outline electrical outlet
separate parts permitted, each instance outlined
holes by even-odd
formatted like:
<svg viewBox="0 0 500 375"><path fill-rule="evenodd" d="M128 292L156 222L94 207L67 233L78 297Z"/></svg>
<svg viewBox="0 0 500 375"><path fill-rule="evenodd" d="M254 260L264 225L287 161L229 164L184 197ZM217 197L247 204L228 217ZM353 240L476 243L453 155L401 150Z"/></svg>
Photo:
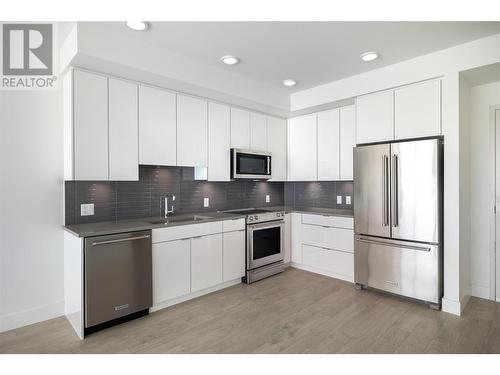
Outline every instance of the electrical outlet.
<svg viewBox="0 0 500 375"><path fill-rule="evenodd" d="M342 204L342 196L337 196L337 204Z"/></svg>
<svg viewBox="0 0 500 375"><path fill-rule="evenodd" d="M90 204L81 204L81 216L90 216L94 215L94 204L92 203Z"/></svg>
<svg viewBox="0 0 500 375"><path fill-rule="evenodd" d="M204 207L209 207L209 198L204 198Z"/></svg>
<svg viewBox="0 0 500 375"><path fill-rule="evenodd" d="M346 199L346 205L351 205L351 196L347 196L345 197Z"/></svg>
<svg viewBox="0 0 500 375"><path fill-rule="evenodd" d="M270 203L270 195L266 195L266 203Z"/></svg>

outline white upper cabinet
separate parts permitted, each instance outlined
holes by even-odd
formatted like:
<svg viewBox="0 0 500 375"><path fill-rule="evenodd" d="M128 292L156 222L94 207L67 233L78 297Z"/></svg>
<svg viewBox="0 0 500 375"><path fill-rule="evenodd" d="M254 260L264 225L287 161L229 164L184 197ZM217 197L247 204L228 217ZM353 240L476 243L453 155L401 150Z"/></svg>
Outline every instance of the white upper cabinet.
<svg viewBox="0 0 500 375"><path fill-rule="evenodd" d="M236 108L231 108L231 148L250 149L250 112L242 109Z"/></svg>
<svg viewBox="0 0 500 375"><path fill-rule="evenodd" d="M288 119L288 181L317 181L317 115L313 114L294 118Z"/></svg>
<svg viewBox="0 0 500 375"><path fill-rule="evenodd" d="M73 107L74 147L74 180L108 180L108 169L108 79L104 76L78 70L74 70L73 75Z"/></svg>
<svg viewBox="0 0 500 375"><path fill-rule="evenodd" d="M208 135L207 112L207 101L202 99L178 94L177 97L177 166L208 167Z"/></svg>
<svg viewBox="0 0 500 375"><path fill-rule="evenodd" d="M339 109L335 109L318 113L317 122L318 172L318 180L322 181L331 180L338 180L340 176L340 167L339 136L340 119L339 118Z"/></svg>
<svg viewBox="0 0 500 375"><path fill-rule="evenodd" d="M230 181L230 159L231 137L231 129L230 110L229 106L211 102L208 102L208 181Z"/></svg>
<svg viewBox="0 0 500 375"><path fill-rule="evenodd" d="M355 116L355 105L340 108L340 180L353 180L353 149L356 143L355 136L356 125Z"/></svg>
<svg viewBox="0 0 500 375"><path fill-rule="evenodd" d="M360 144L365 143L394 140L394 92L391 90L357 97L356 102L356 143Z"/></svg>
<svg viewBox="0 0 500 375"><path fill-rule="evenodd" d="M394 112L395 118L395 139L400 139L433 136L441 134L441 105L440 101L441 95L441 84L439 80L435 80L403 87L395 90L395 108Z"/></svg>
<svg viewBox="0 0 500 375"><path fill-rule="evenodd" d="M270 181L286 181L287 177L287 131L286 120L274 117L267 117L267 142L268 146L267 151L272 154L271 158L272 178Z"/></svg>
<svg viewBox="0 0 500 375"><path fill-rule="evenodd" d="M176 159L176 130L177 126L176 121L176 95L168 91L160 89L144 86L139 86L139 163L146 165L159 165L174 166L177 164Z"/></svg>
<svg viewBox="0 0 500 375"><path fill-rule="evenodd" d="M138 160L138 85L126 81L109 78L109 180L139 180Z"/></svg>
<svg viewBox="0 0 500 375"><path fill-rule="evenodd" d="M267 117L262 114L251 112L250 115L250 149L254 151L266 151L268 146L267 137Z"/></svg>

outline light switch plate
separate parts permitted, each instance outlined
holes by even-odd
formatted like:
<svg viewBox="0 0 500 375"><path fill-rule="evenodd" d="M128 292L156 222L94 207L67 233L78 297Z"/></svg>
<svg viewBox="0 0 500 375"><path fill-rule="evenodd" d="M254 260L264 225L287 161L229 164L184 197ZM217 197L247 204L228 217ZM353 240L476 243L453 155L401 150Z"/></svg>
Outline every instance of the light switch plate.
<svg viewBox="0 0 500 375"><path fill-rule="evenodd" d="M270 195L266 195L266 203L270 203Z"/></svg>
<svg viewBox="0 0 500 375"><path fill-rule="evenodd" d="M204 207L209 207L209 198L204 198Z"/></svg>
<svg viewBox="0 0 500 375"><path fill-rule="evenodd" d="M81 216L90 216L94 215L94 204L92 203L90 204L81 204Z"/></svg>
<svg viewBox="0 0 500 375"><path fill-rule="evenodd" d="M346 203L347 205L351 205L351 196L347 196L345 197L346 199Z"/></svg>
<svg viewBox="0 0 500 375"><path fill-rule="evenodd" d="M342 204L342 196L337 196L337 204Z"/></svg>

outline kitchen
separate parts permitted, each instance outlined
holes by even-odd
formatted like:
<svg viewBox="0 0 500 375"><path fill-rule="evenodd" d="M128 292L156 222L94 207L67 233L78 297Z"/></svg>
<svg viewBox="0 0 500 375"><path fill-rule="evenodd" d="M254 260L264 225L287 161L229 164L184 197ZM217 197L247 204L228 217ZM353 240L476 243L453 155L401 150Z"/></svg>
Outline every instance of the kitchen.
<svg viewBox="0 0 500 375"><path fill-rule="evenodd" d="M495 237L496 141L497 114L500 103L500 22L432 22L422 35L416 22L305 23L302 33L291 23L198 23L138 21L129 24L122 22L58 22L58 89L38 99L35 92L26 93L40 106L35 114L21 112L24 104L7 91L2 93L4 123L31 124L35 115L46 128L35 128L27 141L15 127L5 132L2 157L28 151L29 161L6 169L6 176L23 182L5 190L7 212L25 193L18 187L39 184L41 192L23 202L39 225L26 237L14 226L26 212L15 211L11 220L2 223L2 249L27 249L4 254L1 287L19 285L2 291L0 353L498 353L498 287ZM267 52L252 46L266 34L275 43L283 42L279 30L306 44L313 37L342 31L351 33L357 54L338 60L338 74L329 72L327 60L340 58L328 54L323 62L307 62L284 75L272 63L259 67L253 61ZM397 29L417 46L376 42L368 49L360 39ZM31 239L49 234L50 258L32 250ZM35 169L39 180L27 180L20 171ZM289 58L295 53L283 47L275 55ZM240 46L228 36L237 35L247 41ZM183 44L165 36L184 34ZM204 47L203 35L211 39L212 47ZM45 221L43 213L58 211ZM20 269L21 256L30 260Z"/></svg>

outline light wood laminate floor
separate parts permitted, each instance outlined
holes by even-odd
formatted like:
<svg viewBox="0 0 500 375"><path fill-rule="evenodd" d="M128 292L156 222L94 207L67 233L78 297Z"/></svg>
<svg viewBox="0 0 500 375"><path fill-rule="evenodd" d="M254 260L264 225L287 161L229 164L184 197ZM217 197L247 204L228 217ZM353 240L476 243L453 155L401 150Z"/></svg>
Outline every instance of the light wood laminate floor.
<svg viewBox="0 0 500 375"><path fill-rule="evenodd" d="M495 302L472 298L463 315L459 317L438 311L433 311L423 305L370 291L356 291L350 283L291 268L281 274L250 285L242 284L153 313L146 317L90 335L83 341L79 340L66 320L62 317L0 334L0 353L500 353L500 309Z"/></svg>

